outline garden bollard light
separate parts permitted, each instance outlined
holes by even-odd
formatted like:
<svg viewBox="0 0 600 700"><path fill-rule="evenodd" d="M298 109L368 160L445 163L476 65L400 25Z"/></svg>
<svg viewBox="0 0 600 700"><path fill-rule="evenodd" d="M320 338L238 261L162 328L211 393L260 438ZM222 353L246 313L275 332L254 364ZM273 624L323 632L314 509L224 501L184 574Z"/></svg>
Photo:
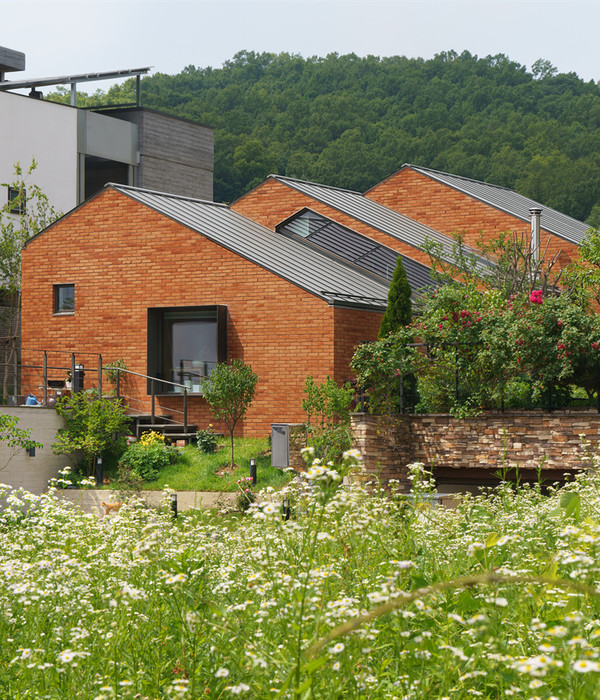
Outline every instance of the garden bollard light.
<svg viewBox="0 0 600 700"><path fill-rule="evenodd" d="M103 462L102 457L97 457L96 464L95 475L96 485L103 485Z"/></svg>
<svg viewBox="0 0 600 700"><path fill-rule="evenodd" d="M286 521L290 519L291 511L291 510L288 498L284 498L282 502L282 518Z"/></svg>
<svg viewBox="0 0 600 700"><path fill-rule="evenodd" d="M250 476L254 485L257 483L257 474L256 461L253 457L250 460Z"/></svg>
<svg viewBox="0 0 600 700"><path fill-rule="evenodd" d="M170 495L171 501L171 509L173 519L177 518L178 514L178 506L177 495L178 494L174 493Z"/></svg>

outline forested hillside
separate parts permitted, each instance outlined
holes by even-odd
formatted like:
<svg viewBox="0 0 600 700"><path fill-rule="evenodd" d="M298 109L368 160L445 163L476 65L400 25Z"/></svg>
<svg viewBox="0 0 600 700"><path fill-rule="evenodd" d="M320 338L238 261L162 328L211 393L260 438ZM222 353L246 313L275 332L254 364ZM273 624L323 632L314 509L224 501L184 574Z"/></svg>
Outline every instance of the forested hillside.
<svg viewBox="0 0 600 700"><path fill-rule="evenodd" d="M215 127L215 201L232 201L272 172L363 191L408 162L507 186L582 220L600 225L600 88L594 81L584 82L575 73L559 74L546 60L537 61L531 72L503 55L481 58L467 53L444 52L429 60L396 56L386 58L331 54L325 58L241 51L219 69L189 66L177 75L156 74L142 79L143 105ZM132 102L135 84L132 79L102 95L82 96L82 103Z"/></svg>

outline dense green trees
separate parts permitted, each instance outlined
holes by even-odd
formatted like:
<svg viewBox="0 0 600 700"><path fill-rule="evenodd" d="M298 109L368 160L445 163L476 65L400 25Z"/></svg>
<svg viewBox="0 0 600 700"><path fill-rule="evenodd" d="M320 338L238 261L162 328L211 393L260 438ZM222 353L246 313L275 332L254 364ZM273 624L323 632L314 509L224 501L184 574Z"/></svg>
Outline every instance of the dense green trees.
<svg viewBox="0 0 600 700"><path fill-rule="evenodd" d="M600 87L593 81L585 82L572 73L560 74L547 60L537 60L530 71L502 54L480 58L467 52L443 52L432 59L343 55L303 58L296 55L241 51L219 68L187 66L177 75L156 74L142 80L143 104L215 127L215 200L232 201L273 172L359 190L366 189L409 162L507 186L585 221L600 199ZM134 101L135 80L111 88L107 94L82 95L82 104ZM54 98L68 100L65 90Z"/></svg>

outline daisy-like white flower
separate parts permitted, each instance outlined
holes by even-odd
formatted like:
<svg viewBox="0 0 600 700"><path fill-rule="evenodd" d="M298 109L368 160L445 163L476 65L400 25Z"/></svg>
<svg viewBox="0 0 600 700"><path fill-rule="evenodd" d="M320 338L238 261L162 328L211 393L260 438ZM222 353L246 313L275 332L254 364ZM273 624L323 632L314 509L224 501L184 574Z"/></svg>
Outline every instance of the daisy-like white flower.
<svg viewBox="0 0 600 700"><path fill-rule="evenodd" d="M342 652L345 648L344 644L340 642L338 642L333 646L329 648L329 653L332 654L338 654Z"/></svg>
<svg viewBox="0 0 600 700"><path fill-rule="evenodd" d="M598 672L600 671L600 663L595 661L585 660L581 660L575 661L572 665L573 670L579 673Z"/></svg>
<svg viewBox="0 0 600 700"><path fill-rule="evenodd" d="M71 650L67 649L60 652L58 656L58 660L63 663L69 663L73 661L76 657L76 653Z"/></svg>
<svg viewBox="0 0 600 700"><path fill-rule="evenodd" d="M467 551L467 555L470 556L474 556L476 551L485 550L485 543L481 542L473 542L468 546Z"/></svg>
<svg viewBox="0 0 600 700"><path fill-rule="evenodd" d="M250 690L250 688L247 684L243 683L241 683L235 686L229 686L225 689L235 695L239 695L246 692Z"/></svg>
<svg viewBox="0 0 600 700"><path fill-rule="evenodd" d="M225 668L220 668L216 671L215 676L217 678L224 678L229 676L229 670Z"/></svg>

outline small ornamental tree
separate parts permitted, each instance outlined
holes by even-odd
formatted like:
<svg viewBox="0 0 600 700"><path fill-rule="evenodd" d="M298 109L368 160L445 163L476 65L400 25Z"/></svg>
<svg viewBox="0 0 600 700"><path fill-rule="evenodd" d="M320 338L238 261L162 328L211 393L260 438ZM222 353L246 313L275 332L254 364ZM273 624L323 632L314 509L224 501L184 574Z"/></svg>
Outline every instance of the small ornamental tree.
<svg viewBox="0 0 600 700"><path fill-rule="evenodd" d="M234 468L234 431L237 424L245 415L253 400L258 377L252 370L252 368L241 360L236 358L227 363L218 364L208 377L204 377L201 381L201 387L204 397L207 401L215 418L224 422L230 434L231 454L231 467Z"/></svg>
<svg viewBox="0 0 600 700"><path fill-rule="evenodd" d="M18 426L20 419L17 417L0 413L0 446L7 448L9 454L6 462L0 467L0 471L6 468L12 459L18 452L35 448L42 448L43 444L36 441L31 438L32 429L25 429Z"/></svg>
<svg viewBox="0 0 600 700"><path fill-rule="evenodd" d="M411 299L412 291L406 275L405 269L402 260L402 256L398 255L396 265L388 294L388 298L387 307L383 317L379 333L379 338L383 338L391 332L394 332L410 324L412 317L412 306Z"/></svg>
<svg viewBox="0 0 600 700"><path fill-rule="evenodd" d="M129 418L126 414L126 409L121 400L99 398L97 390L93 389L58 398L56 406L57 413L63 417L66 427L59 429L56 440L52 445L52 451L56 454L68 454L81 451L88 470L88 476L92 474L94 457L103 453L109 446L114 439L115 434L125 432L129 424Z"/></svg>

